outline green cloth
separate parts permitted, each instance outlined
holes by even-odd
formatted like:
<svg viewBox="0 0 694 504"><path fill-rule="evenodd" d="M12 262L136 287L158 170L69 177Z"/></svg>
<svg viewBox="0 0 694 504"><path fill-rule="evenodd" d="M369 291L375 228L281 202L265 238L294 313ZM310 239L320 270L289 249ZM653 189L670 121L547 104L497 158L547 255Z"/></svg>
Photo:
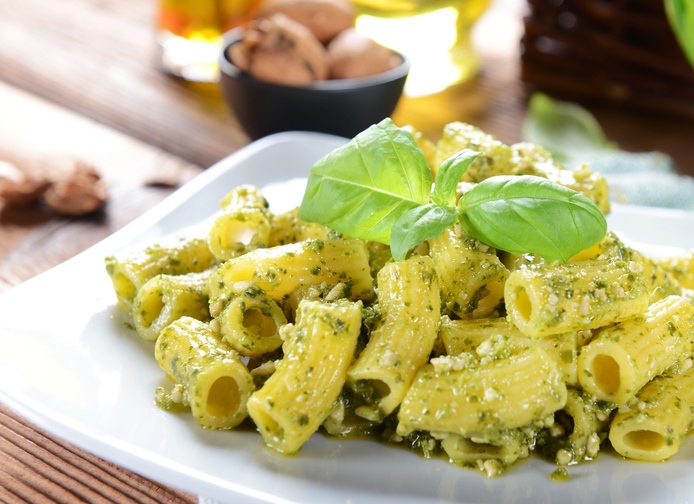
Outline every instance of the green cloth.
<svg viewBox="0 0 694 504"><path fill-rule="evenodd" d="M607 180L610 190L610 198L612 202L687 210L694 210L694 178L683 175L678 175L672 158L665 154L658 152L635 153L619 150L596 153L582 160L589 163L593 171L600 172ZM576 166L576 162L568 162L567 166Z"/></svg>

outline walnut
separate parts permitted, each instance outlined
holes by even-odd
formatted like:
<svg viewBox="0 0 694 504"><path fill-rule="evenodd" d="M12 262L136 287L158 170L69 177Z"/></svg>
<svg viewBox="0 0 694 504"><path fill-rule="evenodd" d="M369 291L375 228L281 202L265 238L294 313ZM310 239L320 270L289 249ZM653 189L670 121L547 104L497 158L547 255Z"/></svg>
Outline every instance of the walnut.
<svg viewBox="0 0 694 504"><path fill-rule="evenodd" d="M287 85L308 85L314 80L325 80L328 75L328 66L326 50L307 28L282 14L275 14L270 18L251 21L240 42L231 45L228 57L235 65L249 73L256 79Z"/></svg>
<svg viewBox="0 0 694 504"><path fill-rule="evenodd" d="M355 25L355 9L353 4L347 0L265 0L259 4L254 13L254 17L262 17L267 18L277 13L281 13L293 20L307 27L322 44L326 44L342 31Z"/></svg>
<svg viewBox="0 0 694 504"><path fill-rule="evenodd" d="M23 204L35 201L49 188L50 182L42 172L27 170L21 170L14 165L8 162L0 161L0 198L10 203L17 204Z"/></svg>
<svg viewBox="0 0 694 504"><path fill-rule="evenodd" d="M93 211L103 206L108 197L104 182L94 168L81 162L77 162L72 173L54 182L43 195L43 201L51 208L60 213L75 216L83 215Z"/></svg>
<svg viewBox="0 0 694 504"><path fill-rule="evenodd" d="M358 34L354 28L350 28L340 33L328 46L328 53L331 79L344 79L364 77L384 72L396 67L402 63L402 58L394 52L371 39Z"/></svg>

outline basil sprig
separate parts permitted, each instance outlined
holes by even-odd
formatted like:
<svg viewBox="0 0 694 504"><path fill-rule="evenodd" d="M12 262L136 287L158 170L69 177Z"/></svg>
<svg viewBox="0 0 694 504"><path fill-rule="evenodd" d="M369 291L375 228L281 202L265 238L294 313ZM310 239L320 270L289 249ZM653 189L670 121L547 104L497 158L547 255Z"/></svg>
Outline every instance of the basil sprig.
<svg viewBox="0 0 694 504"><path fill-rule="evenodd" d="M600 210L587 198L574 191L539 177L527 176L509 176L491 177L464 193L456 207L456 192L458 180L480 153L466 149L449 158L439 167L433 189L430 171L423 153L409 133L396 127L389 118L361 133L344 146L334 151L313 165L299 213L301 219L323 224L349 236L390 244L394 260L403 260L409 249L425 240L436 237L458 220L468 234L493 247L513 253L533 253L549 261L560 260L565 261L578 252L599 242L606 233L606 222Z"/></svg>

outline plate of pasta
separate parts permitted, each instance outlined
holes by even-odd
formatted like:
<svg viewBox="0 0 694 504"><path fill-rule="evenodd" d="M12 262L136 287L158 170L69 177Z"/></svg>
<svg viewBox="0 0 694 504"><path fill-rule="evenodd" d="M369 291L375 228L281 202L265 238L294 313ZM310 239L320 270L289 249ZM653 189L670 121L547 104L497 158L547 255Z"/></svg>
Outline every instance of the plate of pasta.
<svg viewBox="0 0 694 504"><path fill-rule="evenodd" d="M266 137L219 162L142 217L77 257L0 295L0 399L39 426L95 454L151 478L226 503L452 503L687 502L691 501L694 443L684 441L694 422L694 308L689 283L694 279L694 213L614 205L606 218L610 231L601 242L564 263L546 263L534 256L503 254L468 236L457 225L410 251L406 259L394 262L386 245L351 238L296 216L312 164L347 141L324 134L291 132ZM598 175L581 168L570 181L565 171L556 179L590 196L599 208L608 204ZM450 149L472 139L485 152L498 157L502 143L461 126ZM523 146L505 146L517 165L548 166L542 152ZM546 176L551 179L561 167L552 164ZM625 457L666 463L633 463Z"/></svg>

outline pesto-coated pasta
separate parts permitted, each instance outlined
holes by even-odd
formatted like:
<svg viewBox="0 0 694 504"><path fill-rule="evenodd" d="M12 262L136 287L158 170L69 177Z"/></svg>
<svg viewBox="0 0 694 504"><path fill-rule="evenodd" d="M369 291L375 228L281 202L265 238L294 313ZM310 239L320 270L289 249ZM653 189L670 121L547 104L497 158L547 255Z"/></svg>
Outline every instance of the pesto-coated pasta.
<svg viewBox="0 0 694 504"><path fill-rule="evenodd" d="M271 223L271 229L267 246L272 247L300 242L309 239L326 239L331 230L325 226L315 223L308 223L298 218L298 208L287 212L273 216Z"/></svg>
<svg viewBox="0 0 694 504"><path fill-rule="evenodd" d="M633 263L613 260L592 260L513 271L505 285L504 298L510 320L527 336L536 338L559 333L599 328L607 324L625 320L644 313L649 303L649 296L641 269Z"/></svg>
<svg viewBox="0 0 694 504"><path fill-rule="evenodd" d="M227 342L241 355L258 357L277 349L283 344L279 332L280 328L287 324L287 320L279 306L261 290L251 283L243 289L242 293L235 297L215 316L220 328L220 333Z"/></svg>
<svg viewBox="0 0 694 504"><path fill-rule="evenodd" d="M675 454L694 424L694 250L669 258L652 259L629 247L609 231L601 241L566 260L550 262L531 253L512 254L495 249L467 234L458 223L414 246L407 259L395 261L387 243L350 238L323 225L298 219L298 209L274 215L259 188L246 185L231 190L219 203L222 211L210 222L205 239L183 238L171 245L156 245L129 255L105 258L120 306L129 313L140 336L154 342L154 357L174 386L155 390L155 403L168 411L191 411L199 425L206 429L256 428L267 446L282 454L295 455L319 428L331 437L366 436L413 449L427 458L442 455L455 465L475 468L494 478L535 451L557 464L560 476L567 476L566 466L595 459L601 447L611 442L618 454L640 460L663 460ZM605 215L610 210L606 180L585 165L568 170L543 148L526 142L509 146L469 124L448 124L436 146L415 129L410 130L434 177L445 159L465 148L479 151L456 186L457 197L495 175L531 175L553 181L589 197ZM428 191L431 181L420 154L412 144L421 172L416 184ZM454 180L445 180L445 199L452 205ZM431 202L444 197L435 190ZM395 140L411 143L408 135Z"/></svg>
<svg viewBox="0 0 694 504"><path fill-rule="evenodd" d="M232 259L222 264L210 280L211 296L217 296L226 286L245 281L252 281L275 300L281 300L303 285L312 285L324 282L331 284L345 283L350 287L352 299L371 299L373 295L373 280L371 276L367 252L363 241L346 238L332 238L324 240L308 240L295 244L290 244L267 249L257 249L237 258Z"/></svg>
<svg viewBox="0 0 694 504"><path fill-rule="evenodd" d="M607 422L611 408L609 404L602 403L602 408L595 398L577 389L569 388L566 404L562 410L555 414L553 424L540 433L537 442L539 451L554 460L560 465L567 465L585 460L593 459L599 451L602 442L607 434Z"/></svg>
<svg viewBox="0 0 694 504"><path fill-rule="evenodd" d="M592 341L582 349L578 361L578 377L582 388L600 399L620 405L634 397L641 387L676 363L689 358L694 351L694 305L677 296L670 296L662 300L652 304L642 316L608 326L600 330Z"/></svg>
<svg viewBox="0 0 694 504"><path fill-rule="evenodd" d="M219 261L224 261L242 255L248 251L267 246L270 234L270 222L264 211L256 208L236 208L232 207L224 211L213 223L209 231L207 240L210 250Z"/></svg>
<svg viewBox="0 0 694 504"><path fill-rule="evenodd" d="M480 156L472 162L461 179L464 182L480 182L492 176L505 175L531 175L546 178L551 181L581 193L592 201L606 215L610 209L607 183L599 173L593 173L587 165L582 165L573 170L568 169L553 159L550 152L539 146L528 143L521 143L510 146L504 144L491 135L474 126L460 122L454 122L445 126L441 138L437 144L432 163L432 170L435 175L442 162L465 148L480 152Z"/></svg>
<svg viewBox="0 0 694 504"><path fill-rule="evenodd" d="M538 346L544 349L557 364L563 376L564 381L569 385L574 385L578 384L577 373L577 332L571 332L534 339L525 336L504 317L485 319L463 320L452 320L444 316L441 320L439 332L439 336L448 355L456 356L463 352L475 353L480 359L491 352L497 352L517 353L531 346Z"/></svg>
<svg viewBox="0 0 694 504"><path fill-rule="evenodd" d="M418 368L427 362L436 338L440 314L439 286L432 260L428 257L415 256L407 260L391 263L382 268L378 274L380 322L372 332L368 344L348 371L348 385L367 402L356 411L358 415L371 420L382 420L400 404Z"/></svg>
<svg viewBox="0 0 694 504"><path fill-rule="evenodd" d="M345 381L347 368L353 357L360 330L362 304L342 300L332 304L304 301L299 305L297 324L285 326L283 330L285 356L277 365L277 369L260 390L253 394L248 403L248 410L266 444L278 452L286 454L295 453L319 427L331 412Z"/></svg>
<svg viewBox="0 0 694 504"><path fill-rule="evenodd" d="M654 259L655 263L662 267L665 271L673 276L681 287L689 289L694 289L694 251L687 251L689 252L668 258L658 259Z"/></svg>
<svg viewBox="0 0 694 504"><path fill-rule="evenodd" d="M119 305L127 311L132 310L132 302L140 288L150 279L159 274L179 275L206 270L215 264L216 260L210 251L205 240L196 238L181 238L169 244L150 246L143 250L120 257L109 256L105 260L107 272L111 278L118 300Z"/></svg>
<svg viewBox="0 0 694 504"><path fill-rule="evenodd" d="M509 273L497 257L494 249L462 232L456 233L453 228L448 228L437 238L430 241L430 253L440 280L443 304L445 309L461 318L475 318L491 316L501 303L504 293L504 284Z"/></svg>
<svg viewBox="0 0 694 504"><path fill-rule="evenodd" d="M138 292L134 300L132 311L134 326L138 333L143 339L152 340L157 338L160 331L176 320L185 316L204 321L208 320L210 315L208 306L209 298L208 280L212 270L207 270L200 273L193 273L175 276L169 275L158 275L146 282Z"/></svg>
<svg viewBox="0 0 694 504"><path fill-rule="evenodd" d="M627 411L618 413L611 423L609 438L615 450L621 455L628 458L647 461L660 461L668 459L677 452L694 425L694 372L690 365L690 369L680 374L658 376L637 393L635 405Z"/></svg>
<svg viewBox="0 0 694 504"><path fill-rule="evenodd" d="M190 406L193 415L202 427L213 429L228 429L236 426L247 417L246 403L254 389L253 379L246 367L232 348L209 329L209 325L188 317L183 317L167 327L160 333L155 346L155 359L176 386L171 394L166 394L161 389L157 391L157 403L178 402Z"/></svg>
<svg viewBox="0 0 694 504"><path fill-rule="evenodd" d="M259 188L251 185L241 185L229 191L219 203L220 208L224 210L232 208L253 208L262 210L266 210L269 205Z"/></svg>
<svg viewBox="0 0 694 504"><path fill-rule="evenodd" d="M479 362L470 354L462 354L458 357L441 357L424 366L419 370L400 407L398 415L398 433L404 435L417 429L440 433L455 433L466 437L483 436L486 432L512 429L528 425L537 420L541 420L564 407L567 397L567 389L557 365L544 350L538 347L532 347L515 355L484 363Z"/></svg>

